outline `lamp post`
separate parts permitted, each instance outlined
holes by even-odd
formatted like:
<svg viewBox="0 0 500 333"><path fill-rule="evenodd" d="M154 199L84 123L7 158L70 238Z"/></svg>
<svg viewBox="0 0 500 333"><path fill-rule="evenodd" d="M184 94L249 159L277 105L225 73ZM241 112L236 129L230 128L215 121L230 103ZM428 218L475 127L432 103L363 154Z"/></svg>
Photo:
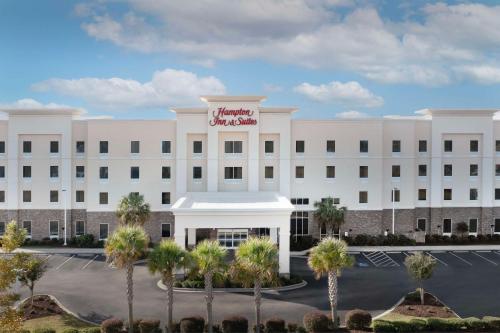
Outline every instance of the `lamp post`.
<svg viewBox="0 0 500 333"><path fill-rule="evenodd" d="M395 234L395 191L398 189L395 187L393 187L392 192L392 234Z"/></svg>
<svg viewBox="0 0 500 333"><path fill-rule="evenodd" d="M493 236L494 232L494 224L491 224L490 226L491 232L491 236Z"/></svg>
<svg viewBox="0 0 500 333"><path fill-rule="evenodd" d="M64 212L64 246L67 246L67 204L66 193L66 189L62 189L63 196Z"/></svg>

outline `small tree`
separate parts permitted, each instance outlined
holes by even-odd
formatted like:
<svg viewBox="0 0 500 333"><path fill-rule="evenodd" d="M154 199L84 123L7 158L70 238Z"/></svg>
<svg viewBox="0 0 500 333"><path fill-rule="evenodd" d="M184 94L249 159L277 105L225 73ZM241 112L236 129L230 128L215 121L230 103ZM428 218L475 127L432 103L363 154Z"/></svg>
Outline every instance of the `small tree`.
<svg viewBox="0 0 500 333"><path fill-rule="evenodd" d="M148 266L149 270L152 274L159 273L161 274L162 282L166 286L167 304L167 327L168 333L172 333L173 331L172 321L173 303L173 289L175 278L175 272L177 268L188 266L189 258L189 253L182 248L172 240L164 240L154 248L154 249L149 255Z"/></svg>
<svg viewBox="0 0 500 333"><path fill-rule="evenodd" d="M4 252L8 253L12 253L16 249L20 247L24 242L26 238L27 233L24 228L19 228L16 221L12 220L11 222L7 224L5 233L2 238L2 248Z"/></svg>
<svg viewBox="0 0 500 333"><path fill-rule="evenodd" d="M15 255L14 260L17 264L16 267L18 267L17 272L17 278L22 285L28 287L30 291L31 306L33 306L33 300L35 284L43 275L46 272L47 268L46 262L30 254L24 253L19 253Z"/></svg>
<svg viewBox="0 0 500 333"><path fill-rule="evenodd" d="M322 225L325 227L328 236L333 236L336 229L339 230L341 226L345 221L345 213L348 209L345 207L339 207L333 203L333 198L329 197L319 201L315 202L313 206L317 209L314 212L314 216L317 220L321 229Z"/></svg>
<svg viewBox="0 0 500 333"><path fill-rule="evenodd" d="M260 333L261 315L262 285L267 282L275 284L278 279L279 260L278 259L278 247L273 243L269 237L262 238L256 237L251 237L239 246L236 252L236 260L232 270L232 275L246 286L253 286L254 290L256 333Z"/></svg>
<svg viewBox="0 0 500 333"><path fill-rule="evenodd" d="M144 196L134 192L131 192L128 196L124 196L120 201L117 209L116 214L120 221L122 225L127 225L132 224L139 225L143 226L149 218L150 214L150 205L144 202Z"/></svg>
<svg viewBox="0 0 500 333"><path fill-rule="evenodd" d="M219 245L217 241L204 240L196 246L192 253L193 259L195 260L196 268L195 268L200 274L204 276L207 312L208 333L212 333L213 331L212 302L213 304L213 283L214 275L223 272L226 266L225 259L227 254L227 250Z"/></svg>
<svg viewBox="0 0 500 333"><path fill-rule="evenodd" d="M331 314L334 328L338 327L337 317L338 277L341 273L342 269L353 266L354 261L353 257L348 254L347 245L344 241L335 239L332 237L326 237L318 245L312 248L308 260L308 265L314 272L318 280L323 274L326 274L328 278L328 294L331 310Z"/></svg>
<svg viewBox="0 0 500 333"><path fill-rule="evenodd" d="M432 257L421 252L416 253L416 254L406 257L405 262L404 262L410 276L416 280L419 287L421 305L424 305L424 294L423 281L431 278L434 269L436 265L436 261Z"/></svg>
<svg viewBox="0 0 500 333"><path fill-rule="evenodd" d="M456 226L456 230L460 235L463 238L465 235L469 230L468 224L464 222L458 222Z"/></svg>

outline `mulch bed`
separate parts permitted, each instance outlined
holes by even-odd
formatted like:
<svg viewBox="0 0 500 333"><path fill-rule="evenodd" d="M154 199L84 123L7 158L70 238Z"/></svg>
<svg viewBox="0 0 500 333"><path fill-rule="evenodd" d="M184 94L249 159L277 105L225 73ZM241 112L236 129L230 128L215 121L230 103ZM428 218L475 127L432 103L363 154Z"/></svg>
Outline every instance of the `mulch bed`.
<svg viewBox="0 0 500 333"><path fill-rule="evenodd" d="M454 313L431 294L425 293L424 296L424 305L420 304L420 297L407 297L399 306L395 308L393 312L405 315L419 317L428 317L451 318L455 318L457 317Z"/></svg>
<svg viewBox="0 0 500 333"><path fill-rule="evenodd" d="M26 320L44 317L55 315L60 315L65 313L49 296L45 295L34 296L33 307L31 304L31 300L29 299L24 302L21 306L21 310L22 310L24 314L23 319Z"/></svg>

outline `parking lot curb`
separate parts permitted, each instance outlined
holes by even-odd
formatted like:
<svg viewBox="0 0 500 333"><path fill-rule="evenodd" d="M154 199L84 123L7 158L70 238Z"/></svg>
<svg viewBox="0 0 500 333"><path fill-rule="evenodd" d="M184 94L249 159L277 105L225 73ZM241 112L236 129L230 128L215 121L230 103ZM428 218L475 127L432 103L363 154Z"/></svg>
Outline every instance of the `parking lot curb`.
<svg viewBox="0 0 500 333"><path fill-rule="evenodd" d="M304 279L302 282L288 286L273 288L262 288L262 292L264 293L283 292L290 291L302 288L308 285ZM252 293L254 288L213 288L213 291L219 293ZM180 288L174 287L174 292L187 293L202 293L206 290L199 288ZM160 279L157 284L158 287L163 290L167 290L165 286Z"/></svg>

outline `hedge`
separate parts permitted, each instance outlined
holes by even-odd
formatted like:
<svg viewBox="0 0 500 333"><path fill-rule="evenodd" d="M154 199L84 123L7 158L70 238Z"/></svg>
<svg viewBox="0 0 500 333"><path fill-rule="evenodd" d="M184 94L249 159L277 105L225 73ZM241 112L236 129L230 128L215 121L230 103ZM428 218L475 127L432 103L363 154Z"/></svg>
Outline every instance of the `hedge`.
<svg viewBox="0 0 500 333"><path fill-rule="evenodd" d="M192 316L194 317L189 317L181 319L180 324L180 332L183 333L197 333L202 332L204 331L205 323L205 319L199 316Z"/></svg>
<svg viewBox="0 0 500 333"><path fill-rule="evenodd" d="M98 327L93 327L91 328L87 328L80 330L80 333L101 333L101 329Z"/></svg>
<svg viewBox="0 0 500 333"><path fill-rule="evenodd" d="M247 333L248 331L248 319L242 316L230 316L232 317L225 318L222 322L222 332L225 333Z"/></svg>
<svg viewBox="0 0 500 333"><path fill-rule="evenodd" d="M330 321L328 317L324 314L320 312L311 312L306 314L303 318L303 323L306 330L311 333L319 333L328 332L330 327Z"/></svg>
<svg viewBox="0 0 500 333"><path fill-rule="evenodd" d="M106 320L101 323L101 329L102 333L121 333L123 328L123 321L119 319L115 318L111 318Z"/></svg>
<svg viewBox="0 0 500 333"><path fill-rule="evenodd" d="M347 311L346 318L346 324L347 328L351 329L360 330L364 328L370 327L372 318L370 313L366 311L358 309L355 309L348 312Z"/></svg>
<svg viewBox="0 0 500 333"><path fill-rule="evenodd" d="M498 332L500 328L500 318L496 317L483 317L483 319L472 317L463 319L453 318L446 319L442 318L413 319L408 322L399 321L373 320L373 332L420 332L427 331L450 332Z"/></svg>
<svg viewBox="0 0 500 333"><path fill-rule="evenodd" d="M33 333L55 333L57 332L53 329L49 328L37 328L33 330Z"/></svg>
<svg viewBox="0 0 500 333"><path fill-rule="evenodd" d="M280 318L269 318L265 323L265 327L264 332L267 333L287 333L287 330L286 325L284 320Z"/></svg>

